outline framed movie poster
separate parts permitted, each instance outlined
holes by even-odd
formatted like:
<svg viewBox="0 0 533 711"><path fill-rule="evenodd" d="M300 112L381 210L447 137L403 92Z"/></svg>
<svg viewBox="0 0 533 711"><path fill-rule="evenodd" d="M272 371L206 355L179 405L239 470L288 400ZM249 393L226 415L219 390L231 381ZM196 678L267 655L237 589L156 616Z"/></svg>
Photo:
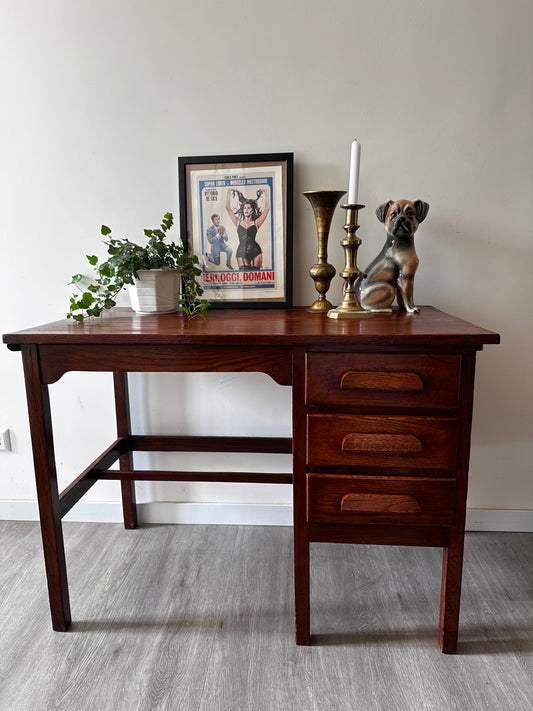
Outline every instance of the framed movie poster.
<svg viewBox="0 0 533 711"><path fill-rule="evenodd" d="M205 298L210 301L212 307L237 308L279 308L292 306L292 220L293 198L293 153L225 156L179 157L178 164L181 239L190 251L198 256L202 270L201 280Z"/></svg>

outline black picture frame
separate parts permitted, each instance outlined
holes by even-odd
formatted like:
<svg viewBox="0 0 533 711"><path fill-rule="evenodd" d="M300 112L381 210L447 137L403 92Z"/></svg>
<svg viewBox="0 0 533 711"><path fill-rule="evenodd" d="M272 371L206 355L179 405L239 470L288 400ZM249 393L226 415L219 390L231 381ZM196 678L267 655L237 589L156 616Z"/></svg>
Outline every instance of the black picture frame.
<svg viewBox="0 0 533 711"><path fill-rule="evenodd" d="M294 153L267 153L263 154L178 157L179 206L181 238L188 251L197 255L202 269L201 281L205 297L209 300L212 308L287 308L292 306Z"/></svg>

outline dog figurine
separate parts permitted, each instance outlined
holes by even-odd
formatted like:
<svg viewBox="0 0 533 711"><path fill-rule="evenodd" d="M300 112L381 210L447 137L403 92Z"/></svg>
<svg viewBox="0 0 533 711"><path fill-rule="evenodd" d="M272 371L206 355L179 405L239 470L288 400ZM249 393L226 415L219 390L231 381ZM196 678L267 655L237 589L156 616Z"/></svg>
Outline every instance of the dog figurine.
<svg viewBox="0 0 533 711"><path fill-rule="evenodd" d="M401 200L389 201L377 207L376 214L379 221L385 224L387 239L381 251L355 283L356 293L362 307L370 311L390 311L395 296L400 310L405 310L409 313L419 313L419 309L414 305L413 298L414 277L419 263L414 244L414 235L420 222L424 221L429 209L429 204L420 200Z"/></svg>

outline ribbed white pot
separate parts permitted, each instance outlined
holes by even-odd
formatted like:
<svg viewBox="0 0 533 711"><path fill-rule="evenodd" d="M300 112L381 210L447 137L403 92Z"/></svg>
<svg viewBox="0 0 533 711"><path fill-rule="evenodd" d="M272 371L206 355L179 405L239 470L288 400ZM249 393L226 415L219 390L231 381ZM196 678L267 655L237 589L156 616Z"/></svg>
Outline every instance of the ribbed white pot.
<svg viewBox="0 0 533 711"><path fill-rule="evenodd" d="M128 292L132 309L141 314L160 314L178 311L178 302L180 287L180 269L155 269L153 270L138 270L139 279L132 285L127 285Z"/></svg>

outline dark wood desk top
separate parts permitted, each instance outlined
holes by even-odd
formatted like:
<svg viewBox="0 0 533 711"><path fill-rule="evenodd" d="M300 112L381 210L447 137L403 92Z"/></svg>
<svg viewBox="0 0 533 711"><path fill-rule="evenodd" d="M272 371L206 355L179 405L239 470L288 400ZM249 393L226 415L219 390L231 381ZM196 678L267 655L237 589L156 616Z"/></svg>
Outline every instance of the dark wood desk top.
<svg viewBox="0 0 533 711"><path fill-rule="evenodd" d="M338 320L328 319L325 315L310 314L303 308L271 310L227 309L210 311L206 319L197 318L189 320L182 314L140 315L127 308L115 308L100 318L92 318L81 324L65 319L48 324L4 335L3 340L11 350L19 350L23 344L73 345L80 344L209 345L305 346L334 347L383 347L385 337L387 347L396 345L429 346L477 346L499 343L499 335L442 312L430 306L423 306L420 314L410 315L404 312L374 314L372 318Z"/></svg>

